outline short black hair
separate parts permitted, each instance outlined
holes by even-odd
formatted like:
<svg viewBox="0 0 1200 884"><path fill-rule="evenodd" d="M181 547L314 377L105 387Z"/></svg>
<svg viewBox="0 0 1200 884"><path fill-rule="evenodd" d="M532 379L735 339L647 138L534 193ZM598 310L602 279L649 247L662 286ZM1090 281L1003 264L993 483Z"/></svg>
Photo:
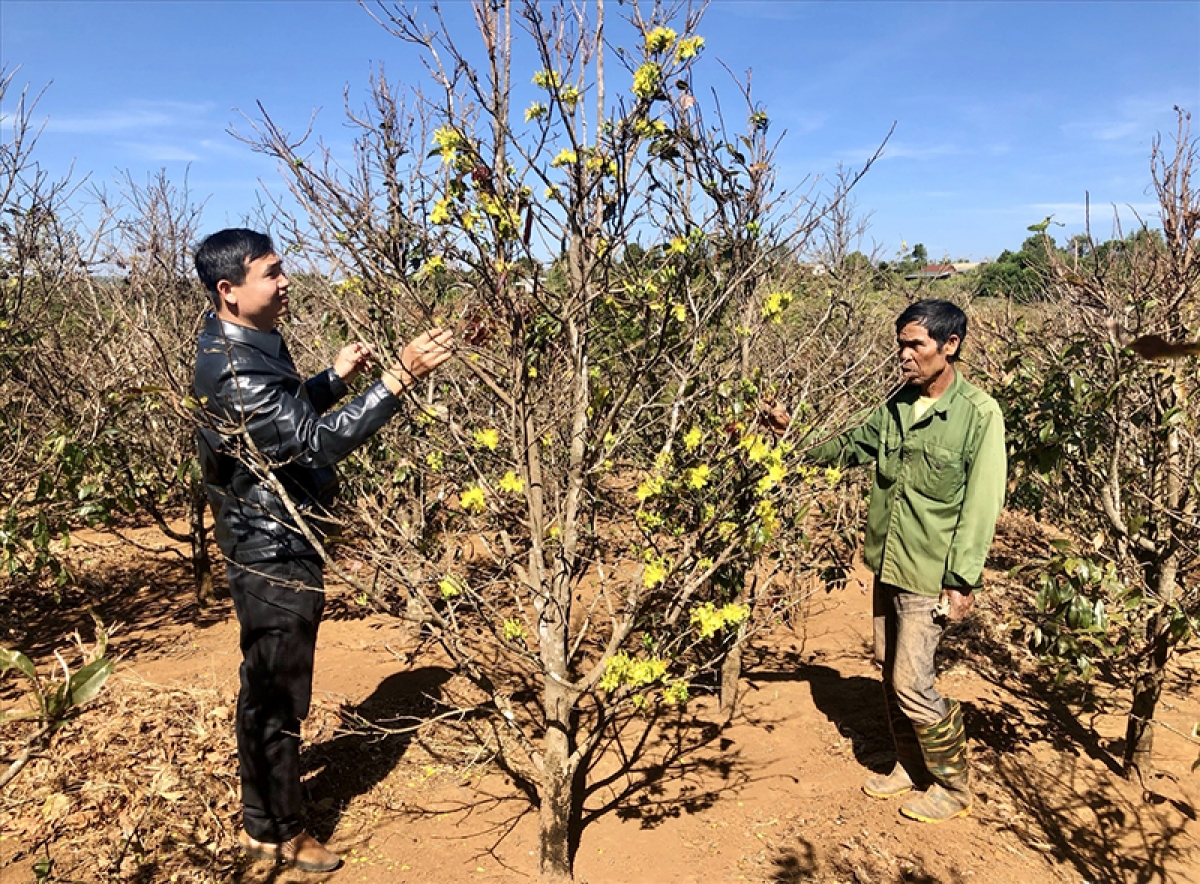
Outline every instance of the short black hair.
<svg viewBox="0 0 1200 884"><path fill-rule="evenodd" d="M199 278L207 290L214 304L219 308L218 283L223 279L240 286L245 280L249 264L257 259L276 253L272 241L268 235L245 228L230 228L219 231L205 238L195 251L194 262Z"/></svg>
<svg viewBox="0 0 1200 884"><path fill-rule="evenodd" d="M896 320L895 330L898 335L906 325L914 323L923 326L938 345L940 351L951 336L957 336L959 340L958 352L947 358L952 362L958 359L967 334L967 318L964 312L956 305L948 301L937 299L924 299L913 303L904 310Z"/></svg>

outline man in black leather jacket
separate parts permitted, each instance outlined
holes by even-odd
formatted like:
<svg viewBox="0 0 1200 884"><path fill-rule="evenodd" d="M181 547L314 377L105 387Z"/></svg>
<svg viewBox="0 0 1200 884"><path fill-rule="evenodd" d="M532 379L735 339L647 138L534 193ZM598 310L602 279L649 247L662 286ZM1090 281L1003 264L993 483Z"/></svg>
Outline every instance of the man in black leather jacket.
<svg viewBox="0 0 1200 884"><path fill-rule="evenodd" d="M339 410L329 410L347 391L347 384L369 365L371 354L366 344L354 343L341 350L331 368L305 381L299 376L276 325L287 309L289 280L268 236L247 229L227 229L204 239L195 255L196 270L214 303L198 342L194 389L206 415L198 439L204 481L215 519L215 537L227 561L228 582L241 627L242 661L236 726L243 805L241 844L248 854L312 871L331 871L341 860L304 831L301 813L298 729L310 706L316 637L323 607L323 529L337 490L333 466L376 432L400 410L405 389L450 357L451 332L437 329L417 337L403 349L398 364L383 371L382 378Z"/></svg>

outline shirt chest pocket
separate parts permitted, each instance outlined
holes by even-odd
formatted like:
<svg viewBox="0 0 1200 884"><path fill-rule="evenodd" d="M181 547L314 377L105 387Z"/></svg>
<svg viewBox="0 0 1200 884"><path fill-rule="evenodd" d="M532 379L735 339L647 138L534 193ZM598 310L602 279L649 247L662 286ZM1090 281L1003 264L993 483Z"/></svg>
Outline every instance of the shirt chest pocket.
<svg viewBox="0 0 1200 884"><path fill-rule="evenodd" d="M901 437L885 434L878 447L876 463L876 473L881 487L888 487L895 481L902 465Z"/></svg>
<svg viewBox="0 0 1200 884"><path fill-rule="evenodd" d="M928 443L910 455L910 479L912 487L925 496L937 501L948 502L954 500L965 483L965 472L962 458L959 452L936 444Z"/></svg>

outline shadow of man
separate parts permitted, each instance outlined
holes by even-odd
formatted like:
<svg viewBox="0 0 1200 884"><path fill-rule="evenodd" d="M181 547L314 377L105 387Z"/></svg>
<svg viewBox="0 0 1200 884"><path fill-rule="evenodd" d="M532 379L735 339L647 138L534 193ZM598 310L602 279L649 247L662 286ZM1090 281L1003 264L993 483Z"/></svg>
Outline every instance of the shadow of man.
<svg viewBox="0 0 1200 884"><path fill-rule="evenodd" d="M346 732L308 748L301 757L302 775L313 774L305 783L310 809L310 831L323 843L332 836L345 810L356 796L366 794L395 768L415 736L414 726L432 715L441 698L441 687L453 674L442 667L423 667L393 674L384 679L369 697L356 706L346 704L341 711Z"/></svg>

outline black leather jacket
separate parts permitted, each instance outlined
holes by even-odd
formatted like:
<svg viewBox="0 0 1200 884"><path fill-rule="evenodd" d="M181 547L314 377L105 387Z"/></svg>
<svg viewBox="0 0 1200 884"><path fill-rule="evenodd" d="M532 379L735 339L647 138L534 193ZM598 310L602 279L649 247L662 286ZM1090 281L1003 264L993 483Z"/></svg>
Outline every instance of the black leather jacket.
<svg viewBox="0 0 1200 884"><path fill-rule="evenodd" d="M317 554L295 524L281 499L252 467L255 460L238 428L242 427L317 536L338 489L334 465L377 431L401 408L401 402L379 381L338 411L327 411L348 389L332 368L303 382L278 331L267 332L220 321L211 312L199 337L194 386L206 414L198 436L201 469L215 520L215 537L227 560L246 564Z"/></svg>

